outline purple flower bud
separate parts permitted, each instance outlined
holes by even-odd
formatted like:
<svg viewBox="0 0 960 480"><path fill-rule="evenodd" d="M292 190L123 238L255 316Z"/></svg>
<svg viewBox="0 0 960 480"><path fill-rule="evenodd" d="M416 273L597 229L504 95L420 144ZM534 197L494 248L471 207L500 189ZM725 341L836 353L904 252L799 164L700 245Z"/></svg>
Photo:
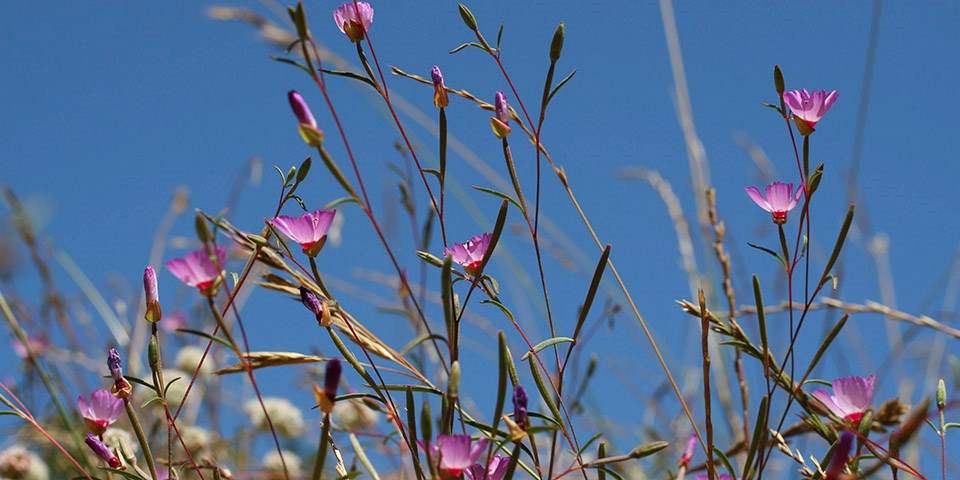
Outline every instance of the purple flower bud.
<svg viewBox="0 0 960 480"><path fill-rule="evenodd" d="M292 109L296 117L301 124L305 124L310 126L316 128L317 124L311 110L302 97L297 91L293 90L288 92L288 99Z"/></svg>
<svg viewBox="0 0 960 480"><path fill-rule="evenodd" d="M108 357L108 367L114 380L114 384L112 390L113 395L119 398L124 398L129 396L132 392L132 385L123 377L122 362L120 355L115 348L111 348Z"/></svg>
<svg viewBox="0 0 960 480"><path fill-rule="evenodd" d="M327 362L326 366L324 384L324 393L330 400L332 402L336 396L336 394L342 372L342 367L341 362L337 359L332 359Z"/></svg>
<svg viewBox="0 0 960 480"><path fill-rule="evenodd" d="M528 398L524 388L519 384L515 386L513 395L514 415L514 420L519 427L525 431L527 427L527 408Z"/></svg>
<svg viewBox="0 0 960 480"><path fill-rule="evenodd" d="M323 310L322 304L315 294L303 286L300 286L300 295L302 303L308 310L316 316L318 322L321 321Z"/></svg>
<svg viewBox="0 0 960 480"><path fill-rule="evenodd" d="M147 266L144 271L144 275L143 279L146 303L146 308L145 319L151 322L158 322L162 317L162 313L158 297L158 284L156 274L152 267Z"/></svg>
<svg viewBox="0 0 960 480"><path fill-rule="evenodd" d="M122 360L119 353L115 348L110 348L108 355L108 367L113 378L115 382L119 382L123 379Z"/></svg>
<svg viewBox="0 0 960 480"><path fill-rule="evenodd" d="M853 435L848 432L843 432L840 437L838 445L834 449L823 480L834 480L839 479L847 462L851 448L853 439Z"/></svg>
<svg viewBox="0 0 960 480"><path fill-rule="evenodd" d="M505 94L501 91L497 91L495 95L495 106L497 118L504 124L508 124L510 117L508 106Z"/></svg>
<svg viewBox="0 0 960 480"><path fill-rule="evenodd" d="M434 66L431 70L431 76L434 86L434 103L437 108L443 108L449 105L449 101L442 74L438 66Z"/></svg>
<svg viewBox="0 0 960 480"><path fill-rule="evenodd" d="M110 467L115 469L121 466L120 460L98 439L92 434L88 433L85 438L85 442L95 455L104 461L107 462Z"/></svg>

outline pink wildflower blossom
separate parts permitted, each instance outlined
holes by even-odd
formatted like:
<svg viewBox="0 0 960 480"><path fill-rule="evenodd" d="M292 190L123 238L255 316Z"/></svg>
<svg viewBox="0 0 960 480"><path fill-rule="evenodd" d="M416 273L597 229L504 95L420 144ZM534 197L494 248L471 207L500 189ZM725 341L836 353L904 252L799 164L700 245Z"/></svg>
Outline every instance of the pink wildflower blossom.
<svg viewBox="0 0 960 480"><path fill-rule="evenodd" d="M473 237L465 243L456 243L451 247L444 248L444 256L451 255L454 262L462 266L467 273L472 275L476 274L489 247L492 236L489 232Z"/></svg>
<svg viewBox="0 0 960 480"><path fill-rule="evenodd" d="M839 378L831 382L834 394L830 395L825 389L816 390L812 395L822 402L830 411L854 425L858 425L864 413L870 406L873 398L875 383L874 374L867 377L861 377L855 376Z"/></svg>
<svg viewBox="0 0 960 480"><path fill-rule="evenodd" d="M475 463L486 448L488 443L487 439L480 439L474 445L470 436L465 434L463 435L439 435L437 441L440 460L439 468L452 476L457 477Z"/></svg>
<svg viewBox="0 0 960 480"><path fill-rule="evenodd" d="M509 465L509 457L495 455L486 467L479 463L475 464L471 467L463 472L466 478L470 480L501 480L503 479Z"/></svg>
<svg viewBox="0 0 960 480"><path fill-rule="evenodd" d="M796 90L783 93L783 100L797 118L803 120L812 132L815 126L821 119L837 99L838 95L837 91L826 92L825 90L817 91L810 93L805 89L801 90Z"/></svg>
<svg viewBox="0 0 960 480"><path fill-rule="evenodd" d="M80 395L77 400L77 405L82 417L91 432L95 435L101 435L106 431L107 427L116 421L119 417L124 408L124 401L112 395L110 391L104 390L94 390L91 395L89 404L84 395Z"/></svg>
<svg viewBox="0 0 960 480"><path fill-rule="evenodd" d="M165 263L166 268L175 276L184 283L189 286L195 287L202 292L209 290L221 275L221 268L225 262L226 246L218 246L213 249L218 261L214 263L205 249L200 249L190 253L184 257L170 260Z"/></svg>
<svg viewBox="0 0 960 480"><path fill-rule="evenodd" d="M374 10L370 4L366 2L355 2L350 1L341 5L334 10L333 15L334 20L340 30L354 43L362 41L372 22L374 14Z"/></svg>
<svg viewBox="0 0 960 480"><path fill-rule="evenodd" d="M293 241L297 242L305 251L309 250L326 236L328 230L336 214L336 210L319 210L304 214L299 217L279 216L269 221L272 225Z"/></svg>
<svg viewBox="0 0 960 480"><path fill-rule="evenodd" d="M785 223L787 219L787 213L791 210L796 207L802 194L802 187L798 187L795 195L790 195L793 191L793 183L789 183L773 182L765 188L766 199L755 186L745 187L746 192L755 203L765 210L772 214L774 223L781 225Z"/></svg>

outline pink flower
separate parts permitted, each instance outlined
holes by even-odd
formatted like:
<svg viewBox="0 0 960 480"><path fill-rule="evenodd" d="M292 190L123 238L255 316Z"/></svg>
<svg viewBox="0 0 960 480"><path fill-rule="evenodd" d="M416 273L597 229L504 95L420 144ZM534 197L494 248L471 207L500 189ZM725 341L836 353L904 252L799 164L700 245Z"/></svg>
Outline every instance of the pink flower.
<svg viewBox="0 0 960 480"><path fill-rule="evenodd" d="M279 216L269 221L272 225L293 241L297 242L305 251L309 250L316 244L324 238L337 212L333 210L318 210L313 212L303 214L299 217Z"/></svg>
<svg viewBox="0 0 960 480"><path fill-rule="evenodd" d="M440 460L439 468L452 476L457 477L475 463L486 448L488 441L485 439L481 439L471 446L472 440L470 435L462 434L464 435L439 435L437 441Z"/></svg>
<svg viewBox="0 0 960 480"><path fill-rule="evenodd" d="M802 187L798 188L795 195L790 196L793 191L793 183L788 183L774 182L765 187L766 198L762 196L757 188L752 186L745 188L746 192L755 203L765 210L772 213L774 223L780 225L785 223L787 218L787 213L797 205L802 193Z"/></svg>
<svg viewBox="0 0 960 480"><path fill-rule="evenodd" d="M165 263L166 268L175 276L184 283L189 286L195 287L202 292L209 290L221 275L221 267L225 264L226 249L225 245L212 248L217 258L217 263L213 262L205 249L200 249L190 253L183 258L178 258L170 260Z"/></svg>
<svg viewBox="0 0 960 480"><path fill-rule="evenodd" d="M481 464L477 463L463 472L466 478L472 480L502 480L506 472L509 465L509 457L495 455L490 461L486 468Z"/></svg>
<svg viewBox="0 0 960 480"><path fill-rule="evenodd" d="M87 426L94 435L101 435L106 431L107 427L116 421L119 417L124 408L124 401L112 395L110 391L104 390L94 390L91 394L91 401L88 403L84 395L80 395L77 400L77 406Z"/></svg>
<svg viewBox="0 0 960 480"><path fill-rule="evenodd" d="M351 42L360 42L364 37L365 33L369 28L373 21L374 11L370 4L365 2L355 2L350 1L343 4L336 8L333 13L334 20L341 32L347 35Z"/></svg>
<svg viewBox="0 0 960 480"><path fill-rule="evenodd" d="M492 235L489 232L484 234L475 236L463 244L454 243L453 247L448 247L444 249L444 256L451 255L454 262L462 266L468 273L472 275L476 274L488 249Z"/></svg>
<svg viewBox="0 0 960 480"><path fill-rule="evenodd" d="M809 127L811 131L838 98L838 94L835 90L828 93L824 90L819 91L815 91L811 94L806 89L783 92L783 99L786 105L790 108L794 115L804 121Z"/></svg>
<svg viewBox="0 0 960 480"><path fill-rule="evenodd" d="M830 395L825 389L816 390L812 395L822 402L831 412L855 425L859 424L864 412L869 408L874 394L875 380L874 374L867 377L861 377L855 376L839 378L832 382L834 395Z"/></svg>

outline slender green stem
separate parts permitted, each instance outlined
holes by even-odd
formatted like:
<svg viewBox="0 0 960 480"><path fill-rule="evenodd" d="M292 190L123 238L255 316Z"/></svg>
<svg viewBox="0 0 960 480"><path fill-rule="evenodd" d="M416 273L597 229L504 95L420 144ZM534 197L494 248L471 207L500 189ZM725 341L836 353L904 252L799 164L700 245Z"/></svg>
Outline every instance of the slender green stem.
<svg viewBox="0 0 960 480"><path fill-rule="evenodd" d="M321 436L318 448L317 458L315 462L313 472L311 476L312 480L320 480L322 477L322 473L326 457L330 424L330 414L325 414L323 420L323 424Z"/></svg>
<svg viewBox="0 0 960 480"><path fill-rule="evenodd" d="M144 433L138 417L128 397L123 399L126 412L130 421L147 462L151 475L154 480L158 480L155 463L150 447L149 443Z"/></svg>

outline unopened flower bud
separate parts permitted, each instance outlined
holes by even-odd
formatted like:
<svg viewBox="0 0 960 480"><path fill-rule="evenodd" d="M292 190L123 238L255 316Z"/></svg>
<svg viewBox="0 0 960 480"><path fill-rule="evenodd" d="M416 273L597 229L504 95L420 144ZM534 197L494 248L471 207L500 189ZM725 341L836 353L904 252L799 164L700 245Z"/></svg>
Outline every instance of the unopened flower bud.
<svg viewBox="0 0 960 480"><path fill-rule="evenodd" d="M938 383L936 395L936 401L938 409L942 411L946 405L946 389L944 380L940 379Z"/></svg>
<svg viewBox="0 0 960 480"><path fill-rule="evenodd" d="M112 452L98 439L92 434L88 433L85 438L85 442L95 455L106 462L107 462L110 467L116 469L120 467L121 463L118 457Z"/></svg>
<svg viewBox="0 0 960 480"><path fill-rule="evenodd" d="M332 413L334 407L337 390L342 372L342 367L341 362L337 359L332 359L327 362L326 367L324 381L324 386L322 390L315 384L315 395L321 411L326 414Z"/></svg>
<svg viewBox="0 0 960 480"><path fill-rule="evenodd" d="M461 16L463 20L466 25L470 30L475 31L479 28L475 17L469 9L465 5L461 3L459 6L459 11Z"/></svg>
<svg viewBox="0 0 960 480"><path fill-rule="evenodd" d="M552 40L549 54L551 63L556 63L559 59L562 51L565 34L564 22L560 22L555 32Z"/></svg>
<svg viewBox="0 0 960 480"><path fill-rule="evenodd" d="M158 297L158 284L156 274L152 267L147 266L144 271L144 275L143 279L146 303L146 308L145 319L150 322L157 322L161 320L162 316L162 312Z"/></svg>
<svg viewBox="0 0 960 480"><path fill-rule="evenodd" d="M828 466L824 476L824 480L835 480L839 479L847 462L848 456L852 446L853 436L850 432L843 432L840 437L838 444L834 449Z"/></svg>
<svg viewBox="0 0 960 480"><path fill-rule="evenodd" d="M528 412L527 409L528 397L523 387L519 384L515 386L513 395L514 413L514 420L521 429L525 431L527 428L527 416Z"/></svg>
<svg viewBox="0 0 960 480"><path fill-rule="evenodd" d="M697 437L695 434L691 434L686 444L685 449L678 463L678 467L689 467L689 465L697 445Z"/></svg>
<svg viewBox="0 0 960 480"><path fill-rule="evenodd" d="M441 71L438 66L433 66L431 70L431 76L434 87L434 103L437 108L443 108L449 105L449 101Z"/></svg>
<svg viewBox="0 0 960 480"><path fill-rule="evenodd" d="M326 328L332 324L332 319L327 302L319 300L319 298L311 291L305 287L300 286L300 296L303 304L310 312L314 314L319 325Z"/></svg>
<svg viewBox="0 0 960 480"><path fill-rule="evenodd" d="M313 147L320 145L324 137L324 133L319 129L316 121L308 105L299 93L292 89L288 94L288 99L291 107L299 123L298 130L305 143Z"/></svg>
<svg viewBox="0 0 960 480"><path fill-rule="evenodd" d="M492 129L496 136L501 139L505 139L511 132L511 128L509 126L509 121L510 117L509 110L505 95L502 91L498 91L495 96L495 108L496 116L490 119Z"/></svg>
<svg viewBox="0 0 960 480"><path fill-rule="evenodd" d="M113 395L119 398L127 398L132 392L132 387L128 381L123 376L122 365L122 361L120 356L116 349L111 348L108 355L108 367L114 380L114 384L112 390Z"/></svg>

